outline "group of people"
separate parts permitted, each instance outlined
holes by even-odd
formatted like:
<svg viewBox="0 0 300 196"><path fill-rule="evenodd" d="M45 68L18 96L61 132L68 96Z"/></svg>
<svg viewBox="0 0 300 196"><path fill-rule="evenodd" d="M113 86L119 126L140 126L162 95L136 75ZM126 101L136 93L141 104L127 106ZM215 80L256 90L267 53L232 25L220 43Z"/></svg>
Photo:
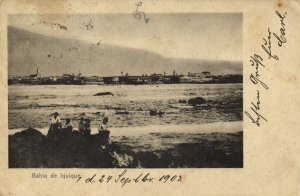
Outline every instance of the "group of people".
<svg viewBox="0 0 300 196"><path fill-rule="evenodd" d="M69 118L63 119L65 120L63 124L60 118L58 112L56 112L51 115L52 116L50 126L50 128L48 132L48 136L51 137L55 137L53 136L60 134L58 133L69 134L73 132L73 127L71 123L71 119ZM84 135L90 135L91 133L90 119L88 119L80 118L78 126L78 132ZM99 133L104 131L108 131L108 118L106 117L104 117L102 123L99 124L98 131Z"/></svg>

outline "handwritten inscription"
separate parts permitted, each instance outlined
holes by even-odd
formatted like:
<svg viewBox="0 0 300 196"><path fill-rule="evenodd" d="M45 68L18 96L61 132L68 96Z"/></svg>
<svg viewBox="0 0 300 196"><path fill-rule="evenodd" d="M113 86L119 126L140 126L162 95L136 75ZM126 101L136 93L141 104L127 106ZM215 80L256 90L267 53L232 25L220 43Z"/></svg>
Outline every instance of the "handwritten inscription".
<svg viewBox="0 0 300 196"><path fill-rule="evenodd" d="M259 128L261 124L261 120L268 122L267 118L262 114L261 109L262 111L261 94L262 94L260 89L267 90L269 89L268 85L267 85L262 76L260 70L266 67L267 61L264 62L263 55L267 55L268 60L279 61L279 55L274 53L274 45L272 43L275 40L277 43L277 47L282 47L287 42L286 35L286 25L285 21L287 14L286 12L283 14L276 10L276 15L280 21L279 33L273 32L268 27L268 32L267 37L263 38L263 42L261 46L264 52L262 55L256 54L256 53L250 56L250 66L255 68L254 72L250 74L250 81L256 88L256 100L251 102L250 111L245 111L246 116L250 119L253 124L254 122Z"/></svg>
<svg viewBox="0 0 300 196"><path fill-rule="evenodd" d="M147 18L145 13L144 12L140 12L139 10L139 6L140 7L142 6L142 2L138 2L137 4L136 2L136 9L132 14L135 19L140 20L143 18L146 24L147 22L148 24L149 18Z"/></svg>
<svg viewBox="0 0 300 196"><path fill-rule="evenodd" d="M155 182L164 183L177 183L182 182L183 179L181 175L167 175L165 174L158 177L153 176L149 173L141 173L139 174L135 177L129 177L127 174L127 170L123 170L120 174L116 176L108 175L102 175L98 176L97 174L94 174L90 177L84 179L78 178L76 182L83 182L88 184L105 183L113 183L120 184L122 188L123 187L128 184L145 183L151 183Z"/></svg>
<svg viewBox="0 0 300 196"><path fill-rule="evenodd" d="M285 42L286 44L287 40L285 36L286 35L285 32L286 28L285 30L285 24L284 19L285 21L286 15L288 13L280 14L277 10L276 13L279 18L281 23L280 33L279 37L276 33L273 33L274 37L277 39L277 43L280 48Z"/></svg>
<svg viewBox="0 0 300 196"><path fill-rule="evenodd" d="M257 95L256 99L257 97L256 103L251 102L251 112L253 112L255 114L256 118L252 117L252 115L250 115L250 113L246 111L245 113L249 118L250 120L251 118L252 123L254 123L258 126L260 126L260 119L262 119L267 122L268 122L266 118L259 113L260 107L260 92L261 91L257 90Z"/></svg>
<svg viewBox="0 0 300 196"><path fill-rule="evenodd" d="M68 173L69 174L59 173L51 173L50 175L46 173L32 173L32 178L39 179L45 178L56 179L71 180L77 183L92 184L109 184L111 183L118 184L122 187L123 187L128 184L132 184L143 183L147 184L156 182L157 183L167 184L170 183L179 183L183 182L183 178L181 175L175 174L161 174L157 176L155 176L148 172L142 172L135 175L134 176L130 174L127 170L122 170L119 174L115 175L107 174L103 174L95 173L88 176L86 176L78 174L74 174Z"/></svg>
<svg viewBox="0 0 300 196"><path fill-rule="evenodd" d="M264 39L263 37L264 43L262 46L262 47L267 54L268 54L269 58L270 60L270 58L274 58L275 60L279 60L278 56L277 55L273 55L271 50L272 48L271 44L272 32L271 34L269 27L268 29L268 35L267 39L268 39L267 41L265 37ZM267 45L267 49L266 47Z"/></svg>
<svg viewBox="0 0 300 196"><path fill-rule="evenodd" d="M252 57L251 55L250 63L251 61L251 66L255 66L255 74L250 74L250 79L253 84L262 84L260 85L266 89L268 89L268 87L262 80L260 77L260 75L259 70L260 66L264 68L265 67L262 63L263 60L262 57L256 54L255 53Z"/></svg>

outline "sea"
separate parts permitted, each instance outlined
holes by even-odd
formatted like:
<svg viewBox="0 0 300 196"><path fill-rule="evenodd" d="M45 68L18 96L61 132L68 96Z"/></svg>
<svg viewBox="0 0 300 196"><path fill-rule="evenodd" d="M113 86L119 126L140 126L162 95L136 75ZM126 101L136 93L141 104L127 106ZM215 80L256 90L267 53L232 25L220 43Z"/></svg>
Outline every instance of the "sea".
<svg viewBox="0 0 300 196"><path fill-rule="evenodd" d="M151 127L151 126L168 125L184 127L189 125L213 123L226 122L241 122L243 117L243 84L159 84L157 85L12 85L8 87L8 126L10 130L21 130L30 127L38 129L44 129L50 126L51 113L59 112L61 120L71 118L74 129L77 129L79 120L82 117L90 119L92 129L98 127L104 116L109 118L108 126L112 128ZM188 105L187 100L197 97L203 97L207 102L201 105ZM150 110L160 111L165 114L161 116L150 116ZM103 92L110 92L114 95L94 96L94 95Z"/></svg>

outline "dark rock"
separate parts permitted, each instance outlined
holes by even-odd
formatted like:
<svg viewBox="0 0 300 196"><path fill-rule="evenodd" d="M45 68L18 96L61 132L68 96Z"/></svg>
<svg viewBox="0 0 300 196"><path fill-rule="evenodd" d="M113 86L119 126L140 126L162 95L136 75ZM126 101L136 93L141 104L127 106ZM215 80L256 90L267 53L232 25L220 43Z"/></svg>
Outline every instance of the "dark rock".
<svg viewBox="0 0 300 196"><path fill-rule="evenodd" d="M46 137L36 130L30 128L26 130L9 136L9 168L110 168L119 167L134 168L138 167L153 168L175 168L179 167L202 168L208 167L215 168L239 168L243 167L243 132L229 134L225 133L207 133L202 134L201 140L194 143L180 143L175 145L174 148L152 151L151 149L144 151L134 151L131 145L126 145L125 140L129 138L124 136L120 142L109 142L109 131L102 131L95 135L85 135L74 131L67 135L63 134L59 136L57 140L51 140ZM170 138L166 134L163 138Z"/></svg>
<svg viewBox="0 0 300 196"><path fill-rule="evenodd" d="M100 141L100 143L105 144L106 144L110 141L109 140L110 131L100 131L98 135L98 141Z"/></svg>
<svg viewBox="0 0 300 196"><path fill-rule="evenodd" d="M82 168L108 168L116 167L114 159L111 155L113 153L109 143L109 131L102 131L98 134L94 135L84 135L75 131L68 134L63 134L63 132L57 135L58 136L55 140L48 138L35 129L28 129L22 132L9 136L9 168L71 168L75 167ZM106 147L102 149L103 145Z"/></svg>
<svg viewBox="0 0 300 196"><path fill-rule="evenodd" d="M122 115L126 115L130 113L127 111L118 111L114 114L119 115L117 114Z"/></svg>
<svg viewBox="0 0 300 196"><path fill-rule="evenodd" d="M150 110L150 116L157 116L161 117L166 114L165 113L165 112L162 111Z"/></svg>
<svg viewBox="0 0 300 196"><path fill-rule="evenodd" d="M95 96L103 96L110 95L114 96L114 94L110 92L102 92L92 95Z"/></svg>
<svg viewBox="0 0 300 196"><path fill-rule="evenodd" d="M45 166L45 162L43 159L43 147L42 147L45 141L45 136L35 129L29 128L28 129L10 136L9 137L9 167L11 168L15 168L19 167L28 168L41 167Z"/></svg>
<svg viewBox="0 0 300 196"><path fill-rule="evenodd" d="M14 134L14 137L17 138L28 140L36 141L40 141L44 140L45 136L37 130L32 128L29 128L23 131L19 132L18 132Z"/></svg>
<svg viewBox="0 0 300 196"><path fill-rule="evenodd" d="M187 101L185 100L179 100L179 103L187 103Z"/></svg>
<svg viewBox="0 0 300 196"><path fill-rule="evenodd" d="M157 116L157 111L155 110L150 110L150 116Z"/></svg>
<svg viewBox="0 0 300 196"><path fill-rule="evenodd" d="M207 103L206 102L206 100L201 97L195 97L197 98L192 98L188 100L188 104L193 105L199 105Z"/></svg>
<svg viewBox="0 0 300 196"><path fill-rule="evenodd" d="M79 116L82 117L86 115L86 113L80 113Z"/></svg>
<svg viewBox="0 0 300 196"><path fill-rule="evenodd" d="M104 114L100 112L96 112L92 114L96 115L99 116L99 115L103 115Z"/></svg>
<svg viewBox="0 0 300 196"><path fill-rule="evenodd" d="M163 117L161 116L165 115L165 112L159 111L158 114L159 117Z"/></svg>
<svg viewBox="0 0 300 196"><path fill-rule="evenodd" d="M140 151L142 152L137 152L136 157L137 155L139 162L140 160L141 167L146 168L154 168L158 166L158 167L162 166L160 162L159 158L156 153L150 152L144 152Z"/></svg>

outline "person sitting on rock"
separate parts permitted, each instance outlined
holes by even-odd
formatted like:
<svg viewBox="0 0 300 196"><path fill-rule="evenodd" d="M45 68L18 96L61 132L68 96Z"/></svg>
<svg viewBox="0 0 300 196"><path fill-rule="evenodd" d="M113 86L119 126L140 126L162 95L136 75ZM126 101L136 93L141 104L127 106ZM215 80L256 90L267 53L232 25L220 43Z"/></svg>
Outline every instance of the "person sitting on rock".
<svg viewBox="0 0 300 196"><path fill-rule="evenodd" d="M99 125L98 130L99 134L101 131L108 131L108 118L106 117L104 117L102 123Z"/></svg>
<svg viewBox="0 0 300 196"><path fill-rule="evenodd" d="M79 121L78 128L78 130L82 135L84 131L84 125L85 121L84 123L84 118L81 117Z"/></svg>
<svg viewBox="0 0 300 196"><path fill-rule="evenodd" d="M72 133L73 129L73 126L71 124L71 119L70 118L66 118L65 121L64 126L63 124L62 129L63 133L68 134Z"/></svg>
<svg viewBox="0 0 300 196"><path fill-rule="evenodd" d="M48 136L53 138L57 138L56 136L58 135L61 130L61 122L58 112L56 112L52 114L51 122L49 131L48 132Z"/></svg>
<svg viewBox="0 0 300 196"><path fill-rule="evenodd" d="M100 137L100 144L102 149L105 149L107 144L110 142L109 135L110 131L109 133L108 126L108 118L106 117L104 117L102 122L99 126L98 128L98 132Z"/></svg>
<svg viewBox="0 0 300 196"><path fill-rule="evenodd" d="M83 134L86 135L90 135L91 131L90 123L90 119L85 119L83 125Z"/></svg>

